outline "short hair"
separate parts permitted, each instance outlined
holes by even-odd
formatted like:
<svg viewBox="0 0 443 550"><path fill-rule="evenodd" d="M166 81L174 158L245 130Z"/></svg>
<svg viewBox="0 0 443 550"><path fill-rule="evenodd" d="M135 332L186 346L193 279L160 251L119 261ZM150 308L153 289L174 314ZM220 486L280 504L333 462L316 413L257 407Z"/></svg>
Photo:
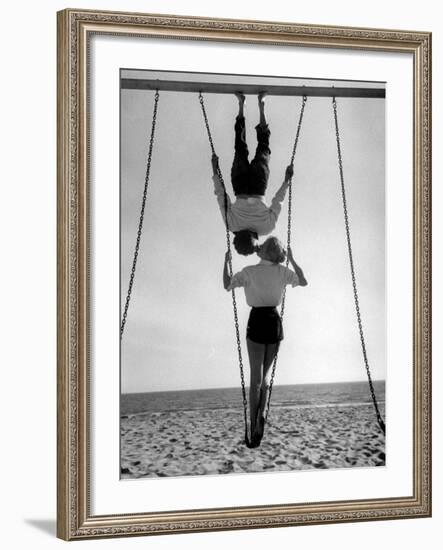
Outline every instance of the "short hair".
<svg viewBox="0 0 443 550"><path fill-rule="evenodd" d="M256 250L258 236L256 232L249 230L240 230L242 231L235 232L233 242L235 248L238 253L246 256L254 253Z"/></svg>
<svg viewBox="0 0 443 550"><path fill-rule="evenodd" d="M282 243L277 237L271 236L266 239L262 245L261 248L262 255L267 257L265 258L270 261L277 264L285 261L287 254Z"/></svg>

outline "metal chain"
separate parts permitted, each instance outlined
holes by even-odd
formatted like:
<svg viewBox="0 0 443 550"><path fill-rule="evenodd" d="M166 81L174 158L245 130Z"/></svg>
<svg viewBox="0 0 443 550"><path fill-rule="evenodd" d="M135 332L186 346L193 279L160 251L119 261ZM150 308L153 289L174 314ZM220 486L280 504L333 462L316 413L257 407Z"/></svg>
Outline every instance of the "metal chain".
<svg viewBox="0 0 443 550"><path fill-rule="evenodd" d="M289 264L289 251L291 243L292 223L292 176L289 183L288 196L288 213L287 236L287 250L288 252L286 260L286 268ZM292 152L290 163L293 167L297 147L301 129L307 97L303 95L303 99L298 122L297 129ZM267 421L270 409L271 397L274 381L279 351L279 347L278 347L273 363L269 388L268 399L265 414L265 422ZM283 291L280 314L281 320L283 320L285 308L286 286Z"/></svg>
<svg viewBox="0 0 443 550"><path fill-rule="evenodd" d="M149 146L144 185L143 195L138 227L135 247L127 294L125 302L124 310L121 322L120 333L120 338L122 338L126 322L134 281L138 256L142 232L147 195L149 180L155 131L159 96L158 90L156 90L155 97Z"/></svg>
<svg viewBox="0 0 443 550"><path fill-rule="evenodd" d="M247 403L242 353L238 317L236 298L234 288L231 291L236 338L241 382L243 406L244 411L245 433L245 440L247 445L250 445L248 434ZM224 181L220 168L219 166L217 174L223 187L224 195L224 206L226 226L226 239L228 258L228 269L229 275L232 279L233 272L230 237L227 214L228 214L228 198ZM199 99L212 153L214 155L216 154L205 107L203 95L199 91Z"/></svg>
<svg viewBox="0 0 443 550"><path fill-rule="evenodd" d="M347 204L345 189L343 167L337 111L337 104L334 96L332 100L335 126L338 160L341 188L347 244L350 266L354 299L356 314L364 362L368 379L371 394L379 426L383 433L385 433L385 424L380 414L371 376L365 342L362 322L359 303L353 257L351 242L350 229Z"/></svg>

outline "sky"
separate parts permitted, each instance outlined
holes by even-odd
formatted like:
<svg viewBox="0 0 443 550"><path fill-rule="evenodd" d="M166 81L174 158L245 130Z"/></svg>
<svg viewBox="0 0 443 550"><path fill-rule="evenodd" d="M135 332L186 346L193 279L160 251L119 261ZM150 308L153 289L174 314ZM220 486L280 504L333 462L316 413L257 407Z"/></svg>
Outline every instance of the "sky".
<svg viewBox="0 0 443 550"><path fill-rule="evenodd" d="M197 94L181 92L161 92L143 232L131 301L121 347L121 392L180 390L237 386L240 380L230 292L223 289L222 272L226 244L224 226L213 189L210 148ZM295 258L304 271L309 286L288 289L284 323L285 338L281 346L275 384L315 383L366 379L355 312L343 216L333 114L330 98L308 98L294 166L293 191L292 247ZM343 163L356 276L367 349L373 379L384 379L386 374L385 275L385 99L338 98L338 107ZM129 280L143 190L154 99L153 91L121 90L121 300L123 308ZM267 96L266 113L271 132L270 178L266 197L268 204L281 184L292 150L301 103L301 97ZM206 94L205 102L214 142L229 194L233 197L230 175L234 143L234 121L238 106L235 96L228 94ZM258 121L257 97L248 94L245 107L248 142L251 158L256 145L255 125ZM246 304L243 289L238 289L237 297L245 370L249 374L245 337L249 308ZM286 200L274 234L286 242L287 206ZM256 256L240 257L233 251L234 272L259 261ZM140 76L140 71L125 71L124 76ZM245 82L248 78L229 76L230 80ZM293 79L295 85L312 82ZM266 84L266 76L258 80ZM228 77L218 77L222 83Z"/></svg>

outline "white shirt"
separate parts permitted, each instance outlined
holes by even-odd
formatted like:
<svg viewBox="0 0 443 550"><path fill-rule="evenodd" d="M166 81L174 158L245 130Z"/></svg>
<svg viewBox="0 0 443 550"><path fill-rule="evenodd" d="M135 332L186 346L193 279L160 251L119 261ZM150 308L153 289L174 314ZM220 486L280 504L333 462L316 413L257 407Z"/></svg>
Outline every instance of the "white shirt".
<svg viewBox="0 0 443 550"><path fill-rule="evenodd" d="M228 227L230 231L235 232L246 229L254 231L259 235L266 235L273 231L279 216L288 186L288 182L284 182L273 198L270 206L267 205L262 197L237 198L233 204L228 194L227 197L227 217ZM217 175L213 175L214 191L217 198L224 222L226 223L225 214L225 198L223 186Z"/></svg>
<svg viewBox="0 0 443 550"><path fill-rule="evenodd" d="M280 264L276 264L266 260L261 260L258 264L246 267L239 272L233 275L228 290L239 287L244 287L247 304L251 307L270 307L279 305L281 303L284 287L289 284L294 287L300 284L299 278L295 272L288 268Z"/></svg>

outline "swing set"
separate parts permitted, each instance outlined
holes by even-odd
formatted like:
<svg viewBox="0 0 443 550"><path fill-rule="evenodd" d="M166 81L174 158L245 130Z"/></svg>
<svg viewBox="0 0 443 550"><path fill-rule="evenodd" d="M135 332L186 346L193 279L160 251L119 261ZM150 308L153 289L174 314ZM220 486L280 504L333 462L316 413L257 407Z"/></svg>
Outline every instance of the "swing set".
<svg viewBox="0 0 443 550"><path fill-rule="evenodd" d="M267 96L300 96L302 99L290 161L293 166L308 97L331 97L334 121L341 195L343 210L345 231L356 316L364 365L376 417L380 430L385 434L385 424L379 410L371 375L365 340L356 279L344 176L336 97L385 98L384 88L375 88L303 86L270 85L265 87L254 84L241 85L228 83L198 82L182 82L167 80L133 79L126 78L121 81L121 89L154 90L154 104L142 199L134 252L128 287L120 328L120 338L123 337L135 276L143 227L155 134L160 91L192 92L197 93L212 154L216 153L205 105L204 93L225 93L232 94L239 91L245 94L257 95L265 90ZM248 426L246 388L235 290L231 289L231 294L242 394L246 447L252 447ZM292 177L288 189L287 250L291 244L292 222ZM278 351L272 364L269 393L265 414L265 424L268 420L272 390L277 365ZM230 235L229 229L226 223L226 243L228 255L228 273L231 278L233 274ZM224 190L225 219L227 219L228 199L224 179L219 167L218 175ZM285 306L286 288L282 297L280 315L283 321ZM286 268L290 261L286 258Z"/></svg>

